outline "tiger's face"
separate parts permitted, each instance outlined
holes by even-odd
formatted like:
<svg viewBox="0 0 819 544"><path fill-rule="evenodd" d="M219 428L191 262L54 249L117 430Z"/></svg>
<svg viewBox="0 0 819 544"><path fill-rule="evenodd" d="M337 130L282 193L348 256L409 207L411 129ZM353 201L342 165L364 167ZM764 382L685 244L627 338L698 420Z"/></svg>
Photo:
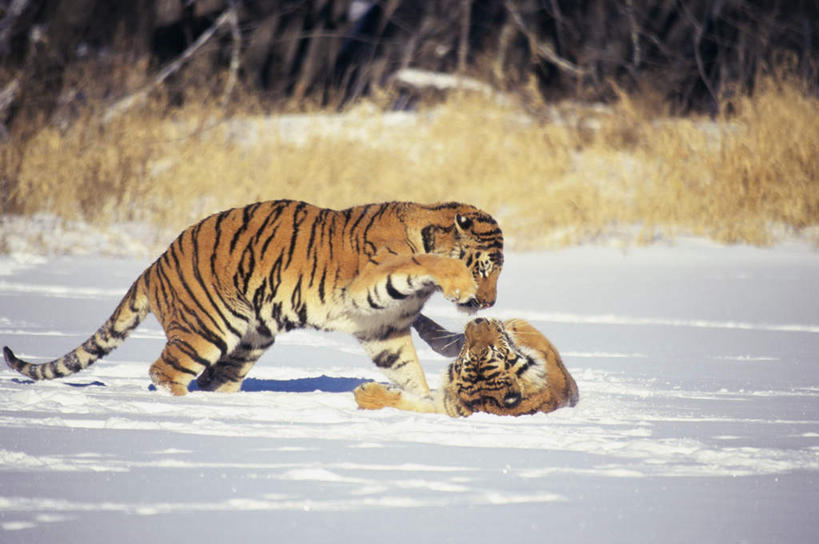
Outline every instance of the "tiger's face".
<svg viewBox="0 0 819 544"><path fill-rule="evenodd" d="M445 387L448 399L455 404L462 415L479 411L502 415L521 415L539 411L541 402L540 395L546 382L545 367L533 352L515 343L499 320L479 318L468 323L465 332L465 343L458 357L449 367Z"/></svg>
<svg viewBox="0 0 819 544"><path fill-rule="evenodd" d="M477 291L475 297L469 301L459 305L459 309L472 313L480 309L491 307L497 299L497 283L503 263L503 239L502 232L496 221L489 215L475 208L466 207L454 215L452 224L444 226L433 225L422 230L426 252L441 254L461 260L470 271L477 285Z"/></svg>
<svg viewBox="0 0 819 544"><path fill-rule="evenodd" d="M458 256L470 270L478 286L476 297L462 309L473 311L490 307L495 303L497 296L497 283L503 263L503 241L500 229L491 217L482 213L475 213L468 215L456 215L455 225L456 229L456 246L458 250Z"/></svg>

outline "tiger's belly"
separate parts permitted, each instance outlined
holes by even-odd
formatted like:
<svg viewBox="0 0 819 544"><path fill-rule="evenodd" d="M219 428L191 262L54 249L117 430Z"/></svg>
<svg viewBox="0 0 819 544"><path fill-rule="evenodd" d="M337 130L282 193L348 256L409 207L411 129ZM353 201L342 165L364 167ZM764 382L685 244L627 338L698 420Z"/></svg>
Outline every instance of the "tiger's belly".
<svg viewBox="0 0 819 544"><path fill-rule="evenodd" d="M274 336L294 329L305 328L346 333L361 337L377 336L392 331L408 329L431 294L413 295L407 297L389 308L377 309L348 304L306 304L294 305L288 300L274 301L257 310L261 327L267 335Z"/></svg>
<svg viewBox="0 0 819 544"><path fill-rule="evenodd" d="M429 295L424 296L409 296L399 304L387 309L375 310L371 308L354 308L328 309L323 321L316 328L341 332L352 334L358 337L366 337L381 336L390 332L408 329L421 310Z"/></svg>

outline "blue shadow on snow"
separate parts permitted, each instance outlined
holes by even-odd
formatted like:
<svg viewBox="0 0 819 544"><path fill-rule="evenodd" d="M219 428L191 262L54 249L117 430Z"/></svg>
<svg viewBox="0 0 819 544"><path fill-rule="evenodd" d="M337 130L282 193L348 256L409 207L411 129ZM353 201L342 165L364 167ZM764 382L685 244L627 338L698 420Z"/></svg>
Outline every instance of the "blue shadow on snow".
<svg viewBox="0 0 819 544"><path fill-rule="evenodd" d="M358 386L371 380L358 378L338 377L331 377L324 375L316 377L298 378L286 380L248 378L242 383L241 392L291 392L298 393L320 391L320 392L339 393L350 392ZM96 380L87 383L63 382L68 386L78 388L93 387L106 387L105 383ZM12 382L20 384L30 385L36 383L33 379L13 378ZM188 391L198 391L199 389L195 381L191 381ZM147 388L153 392L157 389L152 383Z"/></svg>
<svg viewBox="0 0 819 544"><path fill-rule="evenodd" d="M93 386L105 387L107 385L104 383L96 380L91 382L86 383L64 382L65 385L72 387L79 388L83 388ZM15 383L28 385L36 383L34 380L19 378L13 378L11 382Z"/></svg>
<svg viewBox="0 0 819 544"><path fill-rule="evenodd" d="M352 392L357 386L370 380L358 378L334 377L323 375L318 377L299 378L286 380L248 378L243 381L240 391L247 392L285 392L300 393L316 391L334 393ZM188 391L200 391L195 380L188 385ZM153 391L157 388L151 383L149 390Z"/></svg>

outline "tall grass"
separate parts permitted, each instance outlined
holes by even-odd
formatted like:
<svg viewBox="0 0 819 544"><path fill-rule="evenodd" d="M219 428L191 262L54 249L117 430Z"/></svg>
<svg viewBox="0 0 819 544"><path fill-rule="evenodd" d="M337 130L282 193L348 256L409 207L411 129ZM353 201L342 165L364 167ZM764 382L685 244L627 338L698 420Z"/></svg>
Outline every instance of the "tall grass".
<svg viewBox="0 0 819 544"><path fill-rule="evenodd" d="M168 114L166 107L149 107L101 124L99 116L88 112L65 129L46 127L24 141L13 139L0 151L3 213L28 214L43 212L94 222L145 221L173 232L214 211L262 199L293 198L338 208L374 200L469 201L495 214L514 248L535 248L590 240L624 230L647 242L658 234L695 233L728 242L770 243L775 229L801 229L819 224L819 102L791 81L762 79L754 96L736 98L718 119L673 118L644 107L645 101L624 95L609 109L563 105L553 109L551 120L524 115L517 108L478 96L454 96L443 104L408 117L381 113L372 105L358 105L340 116L318 112L299 119L238 115L225 118L212 108L191 105Z"/></svg>
<svg viewBox="0 0 819 544"><path fill-rule="evenodd" d="M804 92L793 82L780 83L768 78L762 81L754 97L739 97L728 105L735 111L730 115L725 113L706 131L701 124L688 122L664 123L650 127L645 143L634 151L649 166L652 180L642 196L639 215L654 223L674 225L727 242L771 243L773 232L783 227L795 230L819 224L819 100Z"/></svg>

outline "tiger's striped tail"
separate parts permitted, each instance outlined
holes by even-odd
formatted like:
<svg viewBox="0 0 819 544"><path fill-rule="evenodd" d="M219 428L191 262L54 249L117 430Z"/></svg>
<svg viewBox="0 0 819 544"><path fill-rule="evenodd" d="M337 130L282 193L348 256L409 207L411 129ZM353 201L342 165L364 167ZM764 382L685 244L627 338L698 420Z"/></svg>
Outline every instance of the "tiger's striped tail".
<svg viewBox="0 0 819 544"><path fill-rule="evenodd" d="M60 378L74 374L88 367L120 345L133 329L137 327L150 310L149 301L142 287L144 280L141 276L131 287L108 320L89 338L80 346L59 358L47 363L34 364L18 359L8 347L3 346L3 354L6 362L9 367L34 380L42 380Z"/></svg>

